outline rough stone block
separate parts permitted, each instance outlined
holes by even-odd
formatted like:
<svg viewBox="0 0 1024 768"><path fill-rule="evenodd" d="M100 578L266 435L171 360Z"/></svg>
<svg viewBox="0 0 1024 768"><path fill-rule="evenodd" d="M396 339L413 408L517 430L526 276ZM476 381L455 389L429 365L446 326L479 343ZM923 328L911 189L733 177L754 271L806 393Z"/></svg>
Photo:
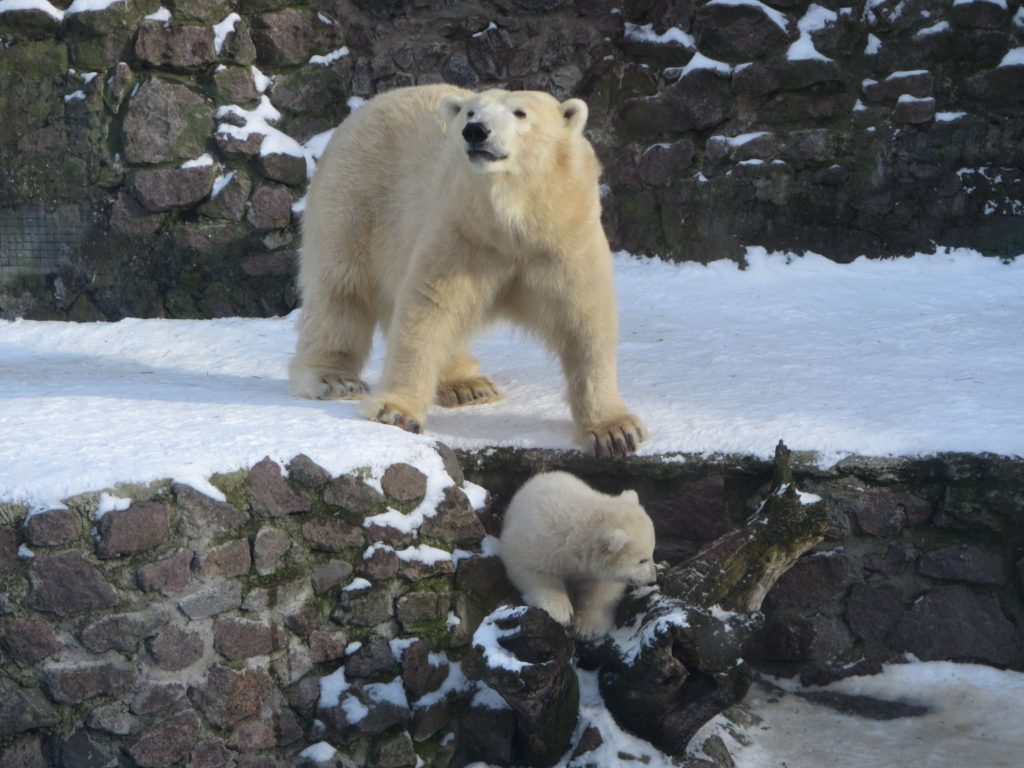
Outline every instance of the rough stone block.
<svg viewBox="0 0 1024 768"><path fill-rule="evenodd" d="M442 621L446 618L450 605L448 596L440 593L425 591L421 592L417 591L399 597L396 603L396 615L404 630L411 632L416 625L426 622Z"/></svg>
<svg viewBox="0 0 1024 768"><path fill-rule="evenodd" d="M346 677L355 678L371 678L379 676L385 673L394 673L397 669L398 663L393 654L388 640L378 635L374 635L362 643L360 648L347 657L345 664Z"/></svg>
<svg viewBox="0 0 1024 768"><path fill-rule="evenodd" d="M99 696L120 696L128 691L136 682L138 675L136 667L122 663L102 662L53 665L44 667L41 678L44 687L51 698L58 703L76 705Z"/></svg>
<svg viewBox="0 0 1024 768"><path fill-rule="evenodd" d="M381 478L381 486L386 495L399 502L411 502L420 499L425 495L427 486L427 476L416 468L406 463L396 463L391 465L386 469Z"/></svg>
<svg viewBox="0 0 1024 768"><path fill-rule="evenodd" d="M357 478L349 475L342 475L329 483L324 489L323 495L324 501L328 504L360 516L366 516L382 510L386 505L386 500L380 493Z"/></svg>
<svg viewBox="0 0 1024 768"><path fill-rule="evenodd" d="M124 154L127 161L133 163L155 163L189 159L200 156L205 149L205 140L212 133L214 108L209 102L186 86L158 78L153 78L144 82L130 99L124 122Z"/></svg>
<svg viewBox="0 0 1024 768"><path fill-rule="evenodd" d="M420 528L421 535L437 539L452 546L476 546L487 535L483 525L468 498L462 490L454 486L450 486L444 489L444 499L437 505L434 516L426 517Z"/></svg>
<svg viewBox="0 0 1024 768"><path fill-rule="evenodd" d="M112 615L103 617L86 626L81 635L82 644L91 651L98 653L114 650L132 654L144 639L154 636L167 621L166 614L154 610L135 613Z"/></svg>
<svg viewBox="0 0 1024 768"><path fill-rule="evenodd" d="M179 26L146 20L140 25L135 42L135 54L140 61L154 68L193 69L203 67L215 61L217 56L214 46L214 34L211 26Z"/></svg>
<svg viewBox="0 0 1024 768"><path fill-rule="evenodd" d="M138 169L131 178L130 185L132 193L146 211L156 213L191 207L208 197L212 191L217 169L215 165L192 167Z"/></svg>
<svg viewBox="0 0 1024 768"><path fill-rule="evenodd" d="M852 583L860 577L861 567L859 560L840 550L833 550L826 553L814 553L800 557L789 570L785 572L765 598L764 609L770 613L781 608L803 614L815 611L827 611L830 606L836 606Z"/></svg>
<svg viewBox="0 0 1024 768"><path fill-rule="evenodd" d="M644 183L653 186L660 186L665 185L677 178L692 165L696 156L696 147L689 139L681 139L672 143L659 143L648 146L641 155L637 163L637 172Z"/></svg>
<svg viewBox="0 0 1024 768"><path fill-rule="evenodd" d="M147 647L155 665L159 668L166 671L178 671L186 668L194 664L202 658L204 650L202 637L195 632L175 626L167 626L154 637L147 641Z"/></svg>
<svg viewBox="0 0 1024 768"><path fill-rule="evenodd" d="M428 646L422 640L418 640L405 649L401 658L403 682L408 690L411 699L415 701L425 695L438 689L447 677L449 669L449 665L443 655L430 653Z"/></svg>
<svg viewBox="0 0 1024 768"><path fill-rule="evenodd" d="M362 550L365 545L365 535L362 528L352 525L337 517L320 516L303 523L301 531L303 536L312 549L322 551L336 553L354 549Z"/></svg>
<svg viewBox="0 0 1024 768"><path fill-rule="evenodd" d="M893 120L898 123L922 123L933 119L935 114L935 99L931 97L923 98L918 98L904 95L899 98L893 112Z"/></svg>
<svg viewBox="0 0 1024 768"><path fill-rule="evenodd" d="M374 547L368 558L365 554L357 566L357 572L375 581L381 581L393 578L398 574L401 564L394 549L384 546Z"/></svg>
<svg viewBox="0 0 1024 768"><path fill-rule="evenodd" d="M925 522L932 516L934 509L929 501L908 494L891 492L887 490L872 490L859 495L852 510L855 519L862 532L871 536L886 537L895 535L904 528Z"/></svg>
<svg viewBox="0 0 1024 768"><path fill-rule="evenodd" d="M362 626L374 626L386 621L393 617L393 607L390 592L386 587L373 587L356 591L348 591L342 590L338 591L337 607L332 614L332 620L342 625L352 624Z"/></svg>
<svg viewBox="0 0 1024 768"><path fill-rule="evenodd" d="M331 480L331 476L329 472L304 454L299 454L289 461L286 467L288 479L303 488L311 490L319 489Z"/></svg>
<svg viewBox="0 0 1024 768"><path fill-rule="evenodd" d="M1016 663L1020 656L1020 639L1013 623L1003 614L995 597L988 594L976 593L965 587L957 585L933 589L917 600L896 628L893 640L894 647L898 650L911 652L923 660L945 660L972 661L1001 665Z"/></svg>
<svg viewBox="0 0 1024 768"><path fill-rule="evenodd" d="M248 538L239 538L212 548L204 553L197 553L193 565L196 575L203 579L216 576L240 576L248 573L252 565L252 558Z"/></svg>
<svg viewBox="0 0 1024 768"><path fill-rule="evenodd" d="M763 57L773 52L778 52L796 36L796 25L788 16L776 11L774 17L762 5L720 4L710 4L699 6L694 21L694 29L698 49L713 58L744 62Z"/></svg>
<svg viewBox="0 0 1024 768"><path fill-rule="evenodd" d="M136 582L141 590L145 592L159 592L165 596L179 592L187 587L191 578L191 572L190 563L193 555L188 550L180 550L169 556L139 568L135 575Z"/></svg>
<svg viewBox="0 0 1024 768"><path fill-rule="evenodd" d="M340 47L342 42L340 24L326 24L310 9L286 8L279 11L265 13L254 18L252 35L256 48L258 61L262 64L283 65L305 64L313 53L325 54Z"/></svg>
<svg viewBox="0 0 1024 768"><path fill-rule="evenodd" d="M150 716L164 711L182 699L185 693L185 688L179 683L156 683L147 681L140 684L137 688L129 704L129 710L132 714L140 716Z"/></svg>
<svg viewBox="0 0 1024 768"><path fill-rule="evenodd" d="M171 487L180 512L186 535L190 538L199 538L206 535L233 530L245 524L249 519L249 515L227 503L215 500L184 484L176 483Z"/></svg>
<svg viewBox="0 0 1024 768"><path fill-rule="evenodd" d="M857 584L853 586L846 607L846 621L853 635L869 644L880 645L884 643L901 618L905 610L904 601L897 587L891 584L885 583L879 585Z"/></svg>
<svg viewBox="0 0 1024 768"><path fill-rule="evenodd" d="M281 472L281 467L269 458L265 458L252 467L245 482L245 487L253 513L259 517L268 518L282 517L295 513L309 511L310 501L292 490ZM258 193L271 188L263 187ZM288 204L290 217L290 195Z"/></svg>
<svg viewBox="0 0 1024 768"><path fill-rule="evenodd" d="M137 555L157 548L165 542L170 530L170 517L167 505L159 502L136 502L124 510L107 512L97 522L98 541L96 546L97 556L106 559Z"/></svg>
<svg viewBox="0 0 1024 768"><path fill-rule="evenodd" d="M223 612L239 608L242 600L242 588L239 582L228 580L224 580L206 586L181 599L178 603L178 607L191 619L197 619L208 618Z"/></svg>
<svg viewBox="0 0 1024 768"><path fill-rule="evenodd" d="M331 560L314 567L310 574L310 578L314 592L318 595L324 594L347 579L354 572L351 564L343 560Z"/></svg>
<svg viewBox="0 0 1024 768"><path fill-rule="evenodd" d="M261 575L268 575L276 571L280 566L281 560L291 547L291 539L287 533L277 528L264 527L257 532L253 545L253 558L256 572Z"/></svg>
<svg viewBox="0 0 1024 768"><path fill-rule="evenodd" d="M81 537L82 533L73 512L68 509L54 509L35 514L28 518L24 526L24 533L27 543L33 547L52 547L65 545Z"/></svg>
<svg viewBox="0 0 1024 768"><path fill-rule="evenodd" d="M307 166L305 158L283 153L261 154L257 159L256 165L259 174L268 179L294 187L304 186L307 182Z"/></svg>
<svg viewBox="0 0 1024 768"><path fill-rule="evenodd" d="M21 667L27 667L56 653L62 646L56 635L53 625L44 619L36 618L10 618L0 621L0 644L12 660Z"/></svg>
<svg viewBox="0 0 1024 768"><path fill-rule="evenodd" d="M982 585L1001 585L1006 583L1010 575L1010 563L997 555L975 546L962 544L925 553L920 559L918 565L918 572L923 575L941 579L962 581Z"/></svg>
<svg viewBox="0 0 1024 768"><path fill-rule="evenodd" d="M48 701L36 689L24 689L5 677L0 677L0 738L6 739L16 734L52 726L58 723L58 713Z"/></svg>
<svg viewBox="0 0 1024 768"><path fill-rule="evenodd" d="M216 620L214 626L214 648L229 660L234 661L259 656L268 655L282 648L286 642L280 629L275 625L269 625L263 622L229 618Z"/></svg>
<svg viewBox="0 0 1024 768"><path fill-rule="evenodd" d="M189 754L199 737L201 725L198 717L194 712L188 711L159 722L143 733L127 751L138 765L144 768L160 768L171 765L183 759Z"/></svg>
<svg viewBox="0 0 1024 768"><path fill-rule="evenodd" d="M261 668L247 669L237 672L223 665L213 665L204 682L189 689L189 698L210 722L220 728L230 728L243 721L258 715L268 701L275 686L266 670Z"/></svg>
<svg viewBox="0 0 1024 768"><path fill-rule="evenodd" d="M62 618L110 608L117 602L117 594L97 568L91 564L78 552L70 551L49 556L37 555L33 560L29 575L31 587L26 604L39 611L56 614Z"/></svg>

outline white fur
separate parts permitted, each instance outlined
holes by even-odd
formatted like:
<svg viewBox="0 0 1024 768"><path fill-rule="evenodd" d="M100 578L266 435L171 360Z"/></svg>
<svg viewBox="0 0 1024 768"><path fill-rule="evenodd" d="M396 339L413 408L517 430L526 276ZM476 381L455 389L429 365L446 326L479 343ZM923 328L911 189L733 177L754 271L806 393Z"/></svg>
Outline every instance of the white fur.
<svg viewBox="0 0 1024 768"><path fill-rule="evenodd" d="M628 453L645 437L642 423L621 403L616 380L616 311L610 252L600 221L599 164L583 133L588 109L578 98L561 103L546 93L491 90L477 94L450 86L436 85L394 90L373 99L343 122L320 161L308 195L299 281L303 305L298 346L290 368L291 391L298 396L317 398L360 397L367 389L359 377L377 324L389 335L383 377L364 409L370 418L418 431L432 402L455 407L500 399L498 387L483 374L467 346L472 335L494 319L506 318L539 335L560 357L568 384L568 399L579 437L599 453ZM486 123L493 162L470 156L462 133L468 120Z"/></svg>
<svg viewBox="0 0 1024 768"><path fill-rule="evenodd" d="M655 583L656 573L653 557L655 538L653 524L640 503L636 491L628 490L616 496L600 493L565 471L538 474L524 484L512 499L505 515L501 537L501 556L510 579L522 594L524 602L547 611L554 619L565 625L571 624L579 636L590 639L605 634L613 625L614 611L627 585L636 586Z"/></svg>

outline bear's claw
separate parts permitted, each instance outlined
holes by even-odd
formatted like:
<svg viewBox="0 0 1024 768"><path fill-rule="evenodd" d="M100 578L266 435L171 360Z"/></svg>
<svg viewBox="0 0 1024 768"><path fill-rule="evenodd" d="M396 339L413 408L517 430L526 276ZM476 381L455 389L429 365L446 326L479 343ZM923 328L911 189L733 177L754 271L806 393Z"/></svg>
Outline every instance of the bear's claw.
<svg viewBox="0 0 1024 768"><path fill-rule="evenodd" d="M587 436L591 442L594 455L598 457L624 457L635 452L638 446L645 438L645 427L639 419L632 415L628 415L587 430Z"/></svg>
<svg viewBox="0 0 1024 768"><path fill-rule="evenodd" d="M407 414L399 408L388 405L382 405L372 419L380 423L396 426L401 428L409 432L418 434L422 431L422 427L418 419Z"/></svg>
<svg viewBox="0 0 1024 768"><path fill-rule="evenodd" d="M340 374L327 373L321 377L322 391L317 395L317 399L325 400L332 399L358 399L368 392L368 387L361 379Z"/></svg>
<svg viewBox="0 0 1024 768"><path fill-rule="evenodd" d="M456 381L447 381L440 384L437 391L436 402L443 407L456 407L482 404L501 400L503 396L501 392L491 379L485 376L478 376Z"/></svg>

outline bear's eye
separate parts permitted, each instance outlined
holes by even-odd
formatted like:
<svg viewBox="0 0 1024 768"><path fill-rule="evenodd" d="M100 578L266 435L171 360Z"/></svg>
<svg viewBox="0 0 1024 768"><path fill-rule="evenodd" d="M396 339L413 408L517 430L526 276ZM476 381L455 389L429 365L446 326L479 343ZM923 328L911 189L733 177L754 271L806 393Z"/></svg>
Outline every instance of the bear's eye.
<svg viewBox="0 0 1024 768"><path fill-rule="evenodd" d="M645 558L640 561L640 564L643 565L648 563L652 561L648 558Z"/></svg>
<svg viewBox="0 0 1024 768"><path fill-rule="evenodd" d="M527 115L525 111L521 109L514 110L514 116L519 119L525 119Z"/></svg>
<svg viewBox="0 0 1024 768"><path fill-rule="evenodd" d="M471 110L467 112L467 118L473 118L475 114L475 112Z"/></svg>

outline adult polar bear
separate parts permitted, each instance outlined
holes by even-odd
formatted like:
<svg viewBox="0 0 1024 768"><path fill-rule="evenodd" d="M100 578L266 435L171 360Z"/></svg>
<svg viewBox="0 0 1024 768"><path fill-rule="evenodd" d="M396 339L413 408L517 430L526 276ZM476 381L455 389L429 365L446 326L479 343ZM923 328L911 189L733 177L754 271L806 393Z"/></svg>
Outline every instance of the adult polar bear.
<svg viewBox="0 0 1024 768"><path fill-rule="evenodd" d="M443 84L397 89L374 98L340 125L320 161L308 195L299 281L303 305L297 350L289 369L293 394L320 399L361 397L367 389L360 376L378 322L389 338L381 384L367 399L365 413L374 420L419 432L432 401L449 407L494 401L502 396L468 350L469 337L490 321L504 317L540 336L560 358L568 383L568 399L578 435L598 455L623 455L634 451L645 435L645 427L622 403L615 378L617 321L610 250L600 222L599 163L583 131L589 111L578 98L561 103L547 93L494 90L475 93Z"/></svg>

